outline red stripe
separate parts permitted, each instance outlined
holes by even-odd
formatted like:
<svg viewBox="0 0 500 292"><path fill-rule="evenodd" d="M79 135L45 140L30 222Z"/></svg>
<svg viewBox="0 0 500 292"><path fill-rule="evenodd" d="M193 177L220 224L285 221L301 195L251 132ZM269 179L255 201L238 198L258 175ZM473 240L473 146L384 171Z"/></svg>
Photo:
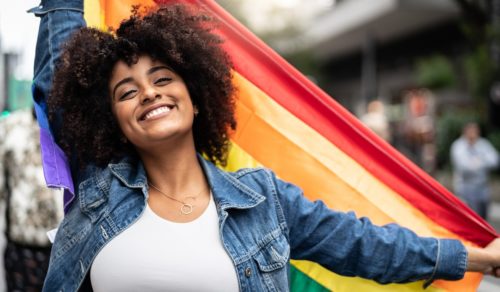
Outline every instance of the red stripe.
<svg viewBox="0 0 500 292"><path fill-rule="evenodd" d="M219 32L226 39L225 48L232 57L237 71L289 111L310 126L359 163L376 177L394 190L437 223L470 241L483 246L487 244L497 236L495 230L485 221L477 215L446 189L384 141L368 130L350 113L305 77L213 1L207 0L185 0L203 6L216 15L223 22Z"/></svg>

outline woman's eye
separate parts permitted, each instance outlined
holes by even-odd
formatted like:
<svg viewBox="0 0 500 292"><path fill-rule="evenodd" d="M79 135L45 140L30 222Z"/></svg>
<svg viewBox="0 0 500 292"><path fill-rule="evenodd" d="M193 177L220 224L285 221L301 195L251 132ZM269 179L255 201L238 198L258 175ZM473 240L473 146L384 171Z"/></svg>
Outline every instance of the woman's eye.
<svg viewBox="0 0 500 292"><path fill-rule="evenodd" d="M166 77L162 77L157 79L154 81L154 84L164 84L172 80L172 78Z"/></svg>
<svg viewBox="0 0 500 292"><path fill-rule="evenodd" d="M119 97L119 100L124 100L128 98L131 98L136 91L135 89L133 90L131 90L127 91Z"/></svg>

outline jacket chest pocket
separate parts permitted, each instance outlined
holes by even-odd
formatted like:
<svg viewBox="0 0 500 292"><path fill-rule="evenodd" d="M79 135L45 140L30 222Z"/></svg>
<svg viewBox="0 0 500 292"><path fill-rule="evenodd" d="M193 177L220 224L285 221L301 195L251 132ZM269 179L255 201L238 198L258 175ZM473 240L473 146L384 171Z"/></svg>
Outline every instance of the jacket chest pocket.
<svg viewBox="0 0 500 292"><path fill-rule="evenodd" d="M263 285L266 289L266 291L289 291L288 278L288 265L290 253L290 246L284 235L280 235L280 236L272 240L257 251L252 257L259 272L259 275Z"/></svg>

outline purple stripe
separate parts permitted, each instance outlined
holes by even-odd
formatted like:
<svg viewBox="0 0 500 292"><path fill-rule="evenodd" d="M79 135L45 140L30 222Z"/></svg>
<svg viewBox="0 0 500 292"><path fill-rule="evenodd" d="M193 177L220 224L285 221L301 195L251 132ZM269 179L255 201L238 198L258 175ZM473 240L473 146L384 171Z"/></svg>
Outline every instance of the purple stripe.
<svg viewBox="0 0 500 292"><path fill-rule="evenodd" d="M66 214L68 211L69 207L71 203L75 198L74 192L73 192L68 189L64 189L64 194L63 198L64 206L64 213Z"/></svg>
<svg viewBox="0 0 500 292"><path fill-rule="evenodd" d="M66 210L69 205L74 198L74 187L71 175L69 164L64 153L54 141L53 137L47 129L41 128L40 131L40 138L43 168L45 178L47 186L52 187L65 188L64 197L64 209Z"/></svg>

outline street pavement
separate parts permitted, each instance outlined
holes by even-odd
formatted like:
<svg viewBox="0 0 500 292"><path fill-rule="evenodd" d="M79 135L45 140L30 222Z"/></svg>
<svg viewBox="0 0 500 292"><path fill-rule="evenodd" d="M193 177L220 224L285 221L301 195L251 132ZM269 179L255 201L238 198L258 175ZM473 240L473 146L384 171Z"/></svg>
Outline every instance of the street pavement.
<svg viewBox="0 0 500 292"><path fill-rule="evenodd" d="M495 278L491 277L485 277L478 288L477 292L496 292L500 291L500 279Z"/></svg>

